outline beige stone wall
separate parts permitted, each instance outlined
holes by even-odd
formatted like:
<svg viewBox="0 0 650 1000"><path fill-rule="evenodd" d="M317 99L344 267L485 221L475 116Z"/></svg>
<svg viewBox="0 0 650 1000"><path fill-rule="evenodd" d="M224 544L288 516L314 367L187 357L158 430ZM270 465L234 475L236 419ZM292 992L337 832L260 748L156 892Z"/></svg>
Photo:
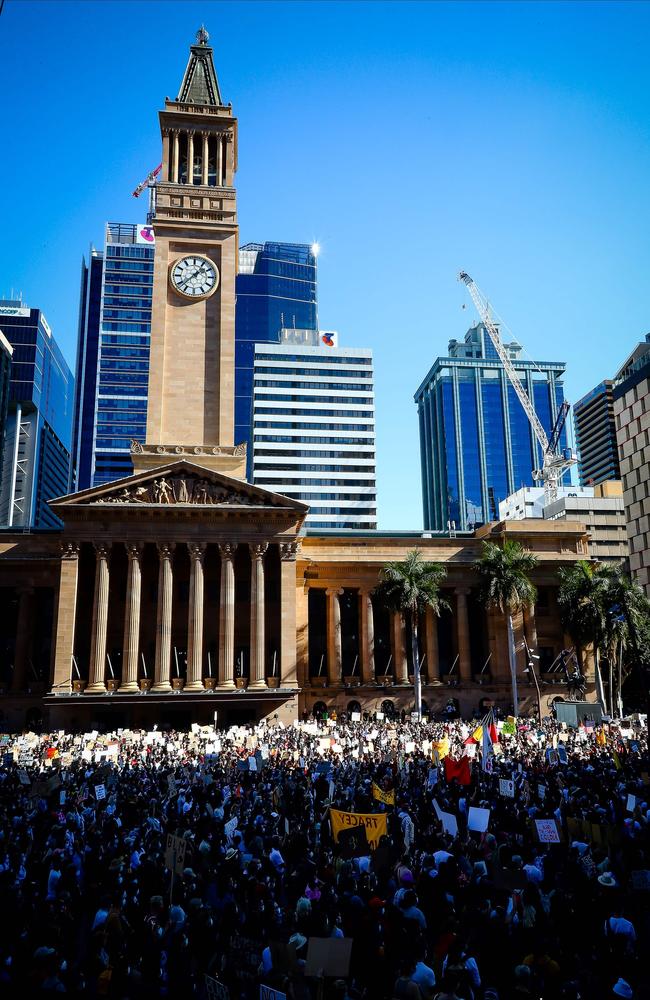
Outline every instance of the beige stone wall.
<svg viewBox="0 0 650 1000"><path fill-rule="evenodd" d="M650 597L650 378L644 378L615 401L614 405L621 472L623 483L627 533L630 551L629 562L631 573Z"/></svg>

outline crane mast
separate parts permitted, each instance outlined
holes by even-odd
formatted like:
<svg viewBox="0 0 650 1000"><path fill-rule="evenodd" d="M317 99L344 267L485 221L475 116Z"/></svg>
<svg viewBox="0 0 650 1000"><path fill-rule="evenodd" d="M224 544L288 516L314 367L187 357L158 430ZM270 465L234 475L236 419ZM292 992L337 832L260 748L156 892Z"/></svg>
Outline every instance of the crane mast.
<svg viewBox="0 0 650 1000"><path fill-rule="evenodd" d="M559 448L560 437L570 405L565 402L560 409L552 432L550 441L537 415L532 402L503 344L497 327L492 319L488 301L471 277L465 272L460 272L459 279L466 285L483 323L502 363L512 386L527 416L543 454L543 468L532 470L533 479L543 483L545 506L557 499L559 483L565 471L576 462Z"/></svg>

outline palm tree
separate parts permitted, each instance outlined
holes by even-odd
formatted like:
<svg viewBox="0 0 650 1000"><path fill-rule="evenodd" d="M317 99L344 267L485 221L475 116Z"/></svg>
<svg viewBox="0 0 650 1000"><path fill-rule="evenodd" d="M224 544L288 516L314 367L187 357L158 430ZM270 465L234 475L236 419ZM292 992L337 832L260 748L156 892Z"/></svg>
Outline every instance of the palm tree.
<svg viewBox="0 0 650 1000"><path fill-rule="evenodd" d="M563 625L577 645L593 645L597 684L602 690L602 678L600 670L600 657L607 659L609 666L608 695L610 716L614 714L614 672L616 668L618 695L620 701L622 685L625 678L624 654L631 655L634 662L642 673L648 661L648 634L647 624L650 613L650 603L639 586L631 581L621 565L610 565L580 561L573 566L559 570L560 587L558 593L558 601ZM641 691L645 687L642 678Z"/></svg>
<svg viewBox="0 0 650 1000"><path fill-rule="evenodd" d="M407 616L410 623L413 668L415 684L415 704L419 721L422 717L421 680L418 642L418 616L430 607L438 617L443 610L449 610L450 606L441 593L440 587L446 575L446 569L440 564L423 561L421 550L414 549L408 553L404 561L387 563L381 571L379 584L375 589L375 594L381 598L389 610Z"/></svg>
<svg viewBox="0 0 650 1000"><path fill-rule="evenodd" d="M536 589L530 579L530 575L538 564L538 558L515 540L505 539L502 545L495 542L485 541L476 568L481 578L481 599L486 608L499 610L506 618L508 633L508 645L512 684L513 710L516 717L518 713L518 698L513 623L512 618L513 614L533 605L536 598Z"/></svg>

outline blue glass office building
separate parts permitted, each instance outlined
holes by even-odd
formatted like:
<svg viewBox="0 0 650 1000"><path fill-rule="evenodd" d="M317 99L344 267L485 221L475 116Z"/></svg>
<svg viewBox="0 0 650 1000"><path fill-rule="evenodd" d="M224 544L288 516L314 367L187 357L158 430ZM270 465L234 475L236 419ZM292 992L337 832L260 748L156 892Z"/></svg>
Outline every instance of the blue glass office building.
<svg viewBox="0 0 650 1000"><path fill-rule="evenodd" d="M483 325L479 324L469 330L464 341L450 341L449 356L437 359L415 394L419 417L424 518L424 530L447 531L451 523L459 530L467 530L498 517L498 503L523 485L533 485L532 470L542 464L541 451L525 413ZM565 364L561 362L530 362L522 360L520 345L513 343L505 346L543 425L549 435L564 397L563 380ZM566 435L563 431L562 446L566 446Z"/></svg>
<svg viewBox="0 0 650 1000"><path fill-rule="evenodd" d="M91 249L88 259L82 262L74 431L75 489L80 490L132 474L130 447L132 439L145 441L150 341L154 246L153 229L146 225L107 223L104 253Z"/></svg>
<svg viewBox="0 0 650 1000"><path fill-rule="evenodd" d="M60 527L60 523L47 506L47 501L67 492L70 473L71 432L74 386L73 376L41 310L28 308L21 300L0 302L0 328L13 349L10 374L8 408L2 458L2 477L0 487L0 524L5 527L28 529Z"/></svg>
<svg viewBox="0 0 650 1000"><path fill-rule="evenodd" d="M255 343L280 343L280 329L318 330L317 303L317 258L311 245L271 242L246 244L239 249L239 273L236 280L235 408L235 442L239 444L250 440L253 392L254 347ZM249 453L249 471L251 466Z"/></svg>

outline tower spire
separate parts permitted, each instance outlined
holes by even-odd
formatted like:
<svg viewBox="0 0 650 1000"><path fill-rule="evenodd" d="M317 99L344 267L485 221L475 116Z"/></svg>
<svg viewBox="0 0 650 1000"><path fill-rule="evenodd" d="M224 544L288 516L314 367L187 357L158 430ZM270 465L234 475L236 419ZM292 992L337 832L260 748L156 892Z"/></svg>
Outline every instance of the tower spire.
<svg viewBox="0 0 650 1000"><path fill-rule="evenodd" d="M190 47L190 55L178 96L177 101L181 103L214 106L223 106L213 60L213 49L208 44L210 36L203 24L196 33L196 43Z"/></svg>

